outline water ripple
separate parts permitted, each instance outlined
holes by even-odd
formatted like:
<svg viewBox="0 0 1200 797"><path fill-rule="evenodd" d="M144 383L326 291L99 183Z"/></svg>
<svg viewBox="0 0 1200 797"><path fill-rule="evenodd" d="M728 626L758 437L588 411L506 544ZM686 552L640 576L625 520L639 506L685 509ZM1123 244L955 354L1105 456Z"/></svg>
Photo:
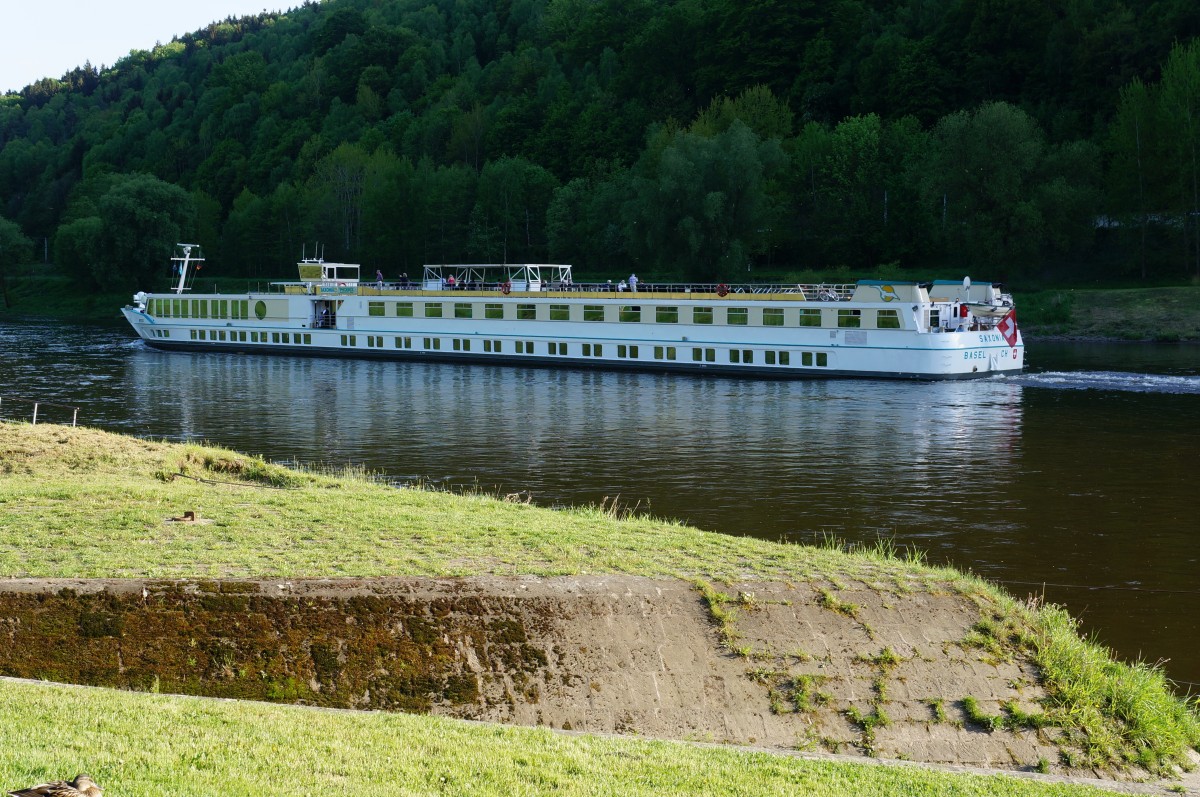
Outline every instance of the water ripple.
<svg viewBox="0 0 1200 797"><path fill-rule="evenodd" d="M1076 372L1051 371L1039 373L1029 373L1009 378L1024 387L1082 390L1096 390L1176 394L1200 394L1200 377L1106 371L1082 371Z"/></svg>

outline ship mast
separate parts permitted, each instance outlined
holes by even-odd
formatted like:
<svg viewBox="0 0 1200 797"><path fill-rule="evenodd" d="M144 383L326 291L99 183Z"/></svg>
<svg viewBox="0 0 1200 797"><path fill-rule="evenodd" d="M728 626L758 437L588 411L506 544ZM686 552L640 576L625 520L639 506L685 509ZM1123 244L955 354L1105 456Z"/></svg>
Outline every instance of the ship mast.
<svg viewBox="0 0 1200 797"><path fill-rule="evenodd" d="M200 245L179 243L177 247L178 253L171 259L178 273L178 281L174 289L175 294L180 294L184 292L188 276L189 266L192 262L203 262L204 258L200 255ZM196 250L196 257L192 258L192 249Z"/></svg>

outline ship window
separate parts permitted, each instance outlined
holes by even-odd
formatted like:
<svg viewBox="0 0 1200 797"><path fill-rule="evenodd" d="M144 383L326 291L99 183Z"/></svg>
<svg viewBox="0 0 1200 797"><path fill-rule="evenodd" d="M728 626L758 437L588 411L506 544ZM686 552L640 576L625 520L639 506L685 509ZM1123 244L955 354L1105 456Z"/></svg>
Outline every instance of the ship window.
<svg viewBox="0 0 1200 797"><path fill-rule="evenodd" d="M239 305L239 318L243 320L247 320L249 316L248 309L249 300L241 300L236 303Z"/></svg>
<svg viewBox="0 0 1200 797"><path fill-rule="evenodd" d="M729 354L730 354L730 363L739 363L739 362L747 364L754 363L753 350L742 350L732 349Z"/></svg>
<svg viewBox="0 0 1200 797"><path fill-rule="evenodd" d="M763 308L763 326L784 326L784 314L782 308Z"/></svg>
<svg viewBox="0 0 1200 797"><path fill-rule="evenodd" d="M861 325L861 310L855 309L838 309L838 327L843 328L859 328Z"/></svg>
<svg viewBox="0 0 1200 797"><path fill-rule="evenodd" d="M585 305L583 311L583 321L604 321L604 305Z"/></svg>
<svg viewBox="0 0 1200 797"><path fill-rule="evenodd" d="M282 333L282 342L285 343L289 343L291 342L290 337L290 333Z"/></svg>
<svg viewBox="0 0 1200 797"><path fill-rule="evenodd" d="M561 304L553 304L549 306L549 316L550 320L559 321L564 321L569 320L569 305Z"/></svg>
<svg viewBox="0 0 1200 797"><path fill-rule="evenodd" d="M635 345L629 346L622 344L617 346L617 356L621 358L630 358L637 359L639 356L638 346Z"/></svg>
<svg viewBox="0 0 1200 797"><path fill-rule="evenodd" d="M771 365L777 364L782 366L786 366L790 364L790 353L785 351L780 352L770 351L766 351L764 354L766 364Z"/></svg>
<svg viewBox="0 0 1200 797"><path fill-rule="evenodd" d="M695 306L692 311L693 324L713 324L713 308L710 306Z"/></svg>
<svg viewBox="0 0 1200 797"><path fill-rule="evenodd" d="M790 365L790 353L785 351L778 353L779 365L784 366Z"/></svg>
<svg viewBox="0 0 1200 797"><path fill-rule="evenodd" d="M813 352L802 352L801 357L801 366L813 366Z"/></svg>
<svg viewBox="0 0 1200 797"><path fill-rule="evenodd" d="M229 300L219 300L219 317L223 319L229 318Z"/></svg>
<svg viewBox="0 0 1200 797"><path fill-rule="evenodd" d="M395 308L395 315L398 317L413 317L414 314L413 309L413 302L397 302Z"/></svg>
<svg viewBox="0 0 1200 797"><path fill-rule="evenodd" d="M443 314L442 303L426 303L424 307L424 315L428 318L441 318Z"/></svg>
<svg viewBox="0 0 1200 797"><path fill-rule="evenodd" d="M370 301L368 304L368 316L381 317L385 315L385 304L381 301Z"/></svg>
<svg viewBox="0 0 1200 797"><path fill-rule="evenodd" d="M624 322L639 322L641 317L641 310L640 306L621 306L619 309L619 321Z"/></svg>
<svg viewBox="0 0 1200 797"><path fill-rule="evenodd" d="M517 316L518 320L536 320L536 305L532 304L517 304Z"/></svg>
<svg viewBox="0 0 1200 797"><path fill-rule="evenodd" d="M804 327L817 327L821 326L821 313L820 309L814 308L801 308L799 312L799 326Z"/></svg>
<svg viewBox="0 0 1200 797"><path fill-rule="evenodd" d="M256 319L263 320L266 316L266 305L264 301L260 300L255 303L254 311Z"/></svg>
<svg viewBox="0 0 1200 797"><path fill-rule="evenodd" d="M398 337L394 338L394 348L403 348L407 349L412 347L411 337Z"/></svg>
<svg viewBox="0 0 1200 797"><path fill-rule="evenodd" d="M489 303L484 306L485 319L503 319L504 315L503 310L503 305L499 303Z"/></svg>
<svg viewBox="0 0 1200 797"><path fill-rule="evenodd" d="M548 354L553 355L566 354L566 344L557 342L548 342L547 346Z"/></svg>
<svg viewBox="0 0 1200 797"><path fill-rule="evenodd" d="M596 344L584 343L582 346L582 350L583 356L589 356L602 357L602 344Z"/></svg>
<svg viewBox="0 0 1200 797"><path fill-rule="evenodd" d="M900 329L900 324L899 316L897 310L885 310L878 310L877 323L877 328L882 329Z"/></svg>
<svg viewBox="0 0 1200 797"><path fill-rule="evenodd" d="M424 344L424 349L429 350L440 350L440 338L432 338L426 337L423 342Z"/></svg>
<svg viewBox="0 0 1200 797"><path fill-rule="evenodd" d="M940 310L931 308L929 316L930 319L929 324L931 329L937 329L940 325Z"/></svg>
<svg viewBox="0 0 1200 797"><path fill-rule="evenodd" d="M307 345L311 344L311 333L304 333L303 338L303 343ZM244 337L241 339L244 340Z"/></svg>
<svg viewBox="0 0 1200 797"><path fill-rule="evenodd" d="M731 307L727 309L727 324L732 325L748 325L748 309L744 307Z"/></svg>
<svg viewBox="0 0 1200 797"><path fill-rule="evenodd" d="M656 308L656 323L678 323L678 307L672 306L660 306Z"/></svg>
<svg viewBox="0 0 1200 797"><path fill-rule="evenodd" d="M484 351L492 353L501 353L502 349L502 342L499 340L484 340Z"/></svg>
<svg viewBox="0 0 1200 797"><path fill-rule="evenodd" d="M473 317L473 309L471 303L455 303L454 308L454 318L464 318L469 319Z"/></svg>
<svg viewBox="0 0 1200 797"><path fill-rule="evenodd" d="M198 338L198 334L197 330L193 329L191 330L190 331L190 336L192 340L196 340Z"/></svg>
<svg viewBox="0 0 1200 797"><path fill-rule="evenodd" d="M732 363L740 363L740 350L733 349L729 351L729 361Z"/></svg>
<svg viewBox="0 0 1200 797"><path fill-rule="evenodd" d="M668 347L656 346L654 350L654 355L655 359L664 359L672 361L676 359L676 347Z"/></svg>
<svg viewBox="0 0 1200 797"><path fill-rule="evenodd" d="M820 352L816 354L816 365L819 367L826 367L828 364L828 354L824 352Z"/></svg>
<svg viewBox="0 0 1200 797"><path fill-rule="evenodd" d="M764 354L765 363L769 365L774 365L776 361L775 351L768 350Z"/></svg>

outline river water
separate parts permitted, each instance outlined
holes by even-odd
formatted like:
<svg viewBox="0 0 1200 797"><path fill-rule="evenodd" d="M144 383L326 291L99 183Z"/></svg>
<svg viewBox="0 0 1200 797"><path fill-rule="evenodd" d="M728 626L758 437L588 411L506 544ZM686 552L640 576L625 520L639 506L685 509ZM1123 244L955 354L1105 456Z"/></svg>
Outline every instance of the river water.
<svg viewBox="0 0 1200 797"><path fill-rule="evenodd" d="M211 354L168 354L147 349L124 328L31 321L0 323L0 418L29 420L32 400L78 406L80 423L117 432L173 440L203 440L281 461L358 465L399 481L503 493L526 492L542 506L582 505L609 500L720 532L802 542L887 540L1002 583L1018 596L1036 593L1069 608L1098 639L1128 660L1166 661L1166 671L1186 689L1200 690L1200 583L1198 573L1200 434L1200 346L1033 343L1027 348L1030 371L1020 376L954 383L898 383L866 380L781 382L599 371L529 369ZM43 405L40 419L69 423L70 411Z"/></svg>

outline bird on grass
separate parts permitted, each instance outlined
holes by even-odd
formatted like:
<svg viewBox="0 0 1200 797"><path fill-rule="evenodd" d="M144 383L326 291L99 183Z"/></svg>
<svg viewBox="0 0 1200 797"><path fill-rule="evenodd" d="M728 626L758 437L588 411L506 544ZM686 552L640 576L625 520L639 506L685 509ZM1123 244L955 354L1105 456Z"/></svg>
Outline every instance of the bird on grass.
<svg viewBox="0 0 1200 797"><path fill-rule="evenodd" d="M102 797L103 793L100 787L86 774L78 774L72 781L57 781L38 785L16 791L6 792L11 797Z"/></svg>

